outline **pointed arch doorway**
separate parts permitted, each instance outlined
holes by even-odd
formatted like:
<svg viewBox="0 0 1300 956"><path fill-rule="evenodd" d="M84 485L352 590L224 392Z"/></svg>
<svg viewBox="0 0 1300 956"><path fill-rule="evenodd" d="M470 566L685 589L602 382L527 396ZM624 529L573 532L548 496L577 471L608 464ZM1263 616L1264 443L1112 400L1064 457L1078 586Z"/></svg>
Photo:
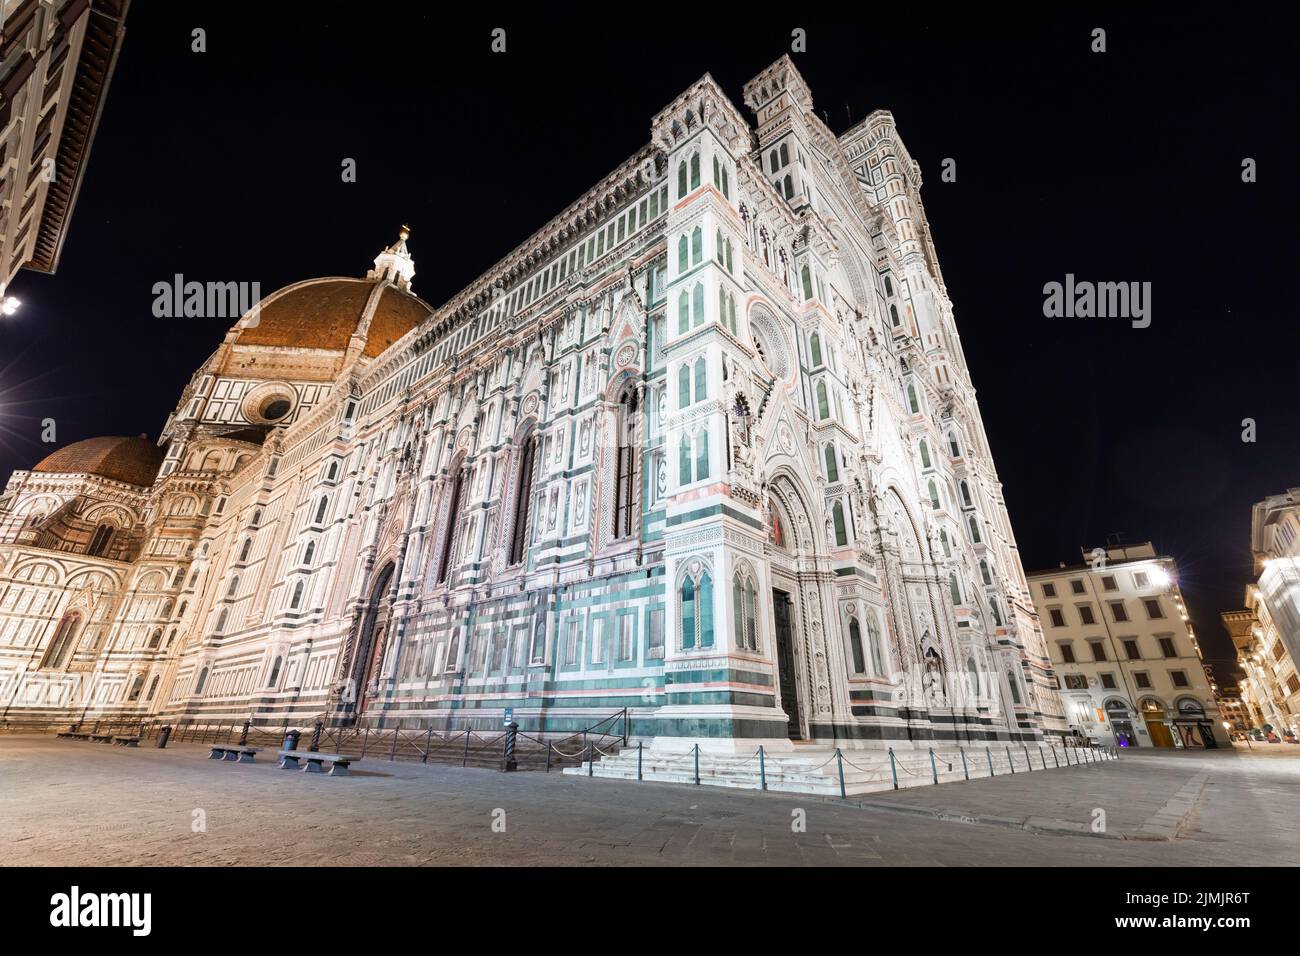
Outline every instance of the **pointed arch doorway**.
<svg viewBox="0 0 1300 956"><path fill-rule="evenodd" d="M387 597L394 571L394 565L391 561L384 565L375 577L363 615L350 677L354 695L354 713L359 716L364 713L373 695L372 688L383 638L390 618L391 610Z"/></svg>

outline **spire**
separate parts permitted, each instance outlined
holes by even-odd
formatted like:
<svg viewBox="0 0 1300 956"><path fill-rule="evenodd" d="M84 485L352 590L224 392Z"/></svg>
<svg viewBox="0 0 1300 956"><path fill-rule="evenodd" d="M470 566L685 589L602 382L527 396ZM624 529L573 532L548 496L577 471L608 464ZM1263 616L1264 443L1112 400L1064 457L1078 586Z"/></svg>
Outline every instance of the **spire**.
<svg viewBox="0 0 1300 956"><path fill-rule="evenodd" d="M404 224L399 231L399 238L397 242L383 250L374 260L375 267L367 273L367 279L378 279L391 282L404 291L410 291L411 281L415 272L414 263L405 243L410 234L410 227Z"/></svg>

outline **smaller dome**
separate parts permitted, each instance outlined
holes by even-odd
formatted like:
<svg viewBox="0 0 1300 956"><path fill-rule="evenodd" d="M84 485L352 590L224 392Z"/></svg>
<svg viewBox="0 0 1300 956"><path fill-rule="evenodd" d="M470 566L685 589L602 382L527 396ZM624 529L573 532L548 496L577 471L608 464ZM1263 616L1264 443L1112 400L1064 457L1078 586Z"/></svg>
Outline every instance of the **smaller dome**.
<svg viewBox="0 0 1300 956"><path fill-rule="evenodd" d="M89 474L146 487L153 484L163 459L162 450L145 435L135 437L98 437L75 442L53 452L31 469L37 472L68 474Z"/></svg>

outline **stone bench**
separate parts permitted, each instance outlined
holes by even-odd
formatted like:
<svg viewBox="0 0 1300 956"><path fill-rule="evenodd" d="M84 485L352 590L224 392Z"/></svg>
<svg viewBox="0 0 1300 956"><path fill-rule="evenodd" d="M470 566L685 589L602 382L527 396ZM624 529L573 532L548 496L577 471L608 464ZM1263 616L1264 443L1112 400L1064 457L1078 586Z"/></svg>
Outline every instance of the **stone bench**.
<svg viewBox="0 0 1300 956"><path fill-rule="evenodd" d="M55 737L65 739L86 740L90 739L89 733L76 731L66 731L57 733Z"/></svg>
<svg viewBox="0 0 1300 956"><path fill-rule="evenodd" d="M114 736L112 739L115 745L127 747L137 747L141 738L138 736Z"/></svg>
<svg viewBox="0 0 1300 956"><path fill-rule="evenodd" d="M305 760L307 765L300 768L305 772L316 773L324 772L322 764L327 761L331 763L330 775L345 776L351 763L361 759L354 756L313 751L282 750L278 751L280 759L279 769L299 769L299 760Z"/></svg>
<svg viewBox="0 0 1300 956"><path fill-rule="evenodd" d="M95 742L111 744L113 741L113 735L109 734L89 734L89 740Z"/></svg>
<svg viewBox="0 0 1300 956"><path fill-rule="evenodd" d="M263 748L237 744L211 744L210 759L225 760L247 763L255 763L255 755L260 752Z"/></svg>

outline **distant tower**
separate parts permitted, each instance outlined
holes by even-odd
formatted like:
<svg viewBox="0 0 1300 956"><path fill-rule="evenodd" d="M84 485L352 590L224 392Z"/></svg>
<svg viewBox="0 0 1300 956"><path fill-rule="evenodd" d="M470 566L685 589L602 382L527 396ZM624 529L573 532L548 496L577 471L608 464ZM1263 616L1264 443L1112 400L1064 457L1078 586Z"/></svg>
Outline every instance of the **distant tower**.
<svg viewBox="0 0 1300 956"><path fill-rule="evenodd" d="M390 281L403 291L411 292L411 281L415 273L414 263L405 243L410 235L410 227L404 224L399 231L399 241L382 251L374 260L375 268L367 273L367 279L380 279Z"/></svg>

